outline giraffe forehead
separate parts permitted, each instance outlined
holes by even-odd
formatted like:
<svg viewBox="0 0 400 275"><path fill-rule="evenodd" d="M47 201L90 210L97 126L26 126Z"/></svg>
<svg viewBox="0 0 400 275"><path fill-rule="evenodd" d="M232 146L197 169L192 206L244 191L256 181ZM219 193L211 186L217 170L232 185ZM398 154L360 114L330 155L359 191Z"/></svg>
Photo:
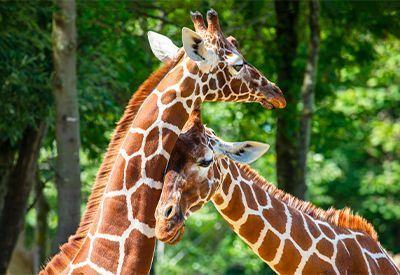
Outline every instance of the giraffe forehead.
<svg viewBox="0 0 400 275"><path fill-rule="evenodd" d="M178 140L179 141L176 146L181 147L182 147L182 150L187 151L182 153L186 153L193 158L197 158L205 155L206 153L205 148L207 151L208 145L208 137L203 133L199 132L195 129L194 128L190 128L186 133L181 134Z"/></svg>
<svg viewBox="0 0 400 275"><path fill-rule="evenodd" d="M237 51L233 45L222 35L220 34L216 34L204 33L203 36L204 44L207 48L212 49L213 49L218 56L222 58L224 58L229 54L231 55Z"/></svg>

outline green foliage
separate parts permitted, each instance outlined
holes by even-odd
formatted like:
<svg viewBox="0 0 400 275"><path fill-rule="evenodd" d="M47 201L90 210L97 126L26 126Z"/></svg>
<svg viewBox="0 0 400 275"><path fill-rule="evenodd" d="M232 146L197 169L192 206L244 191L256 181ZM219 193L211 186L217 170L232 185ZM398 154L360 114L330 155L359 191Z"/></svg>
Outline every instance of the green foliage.
<svg viewBox="0 0 400 275"><path fill-rule="evenodd" d="M366 64L353 65L351 70L344 66L338 73L338 77L346 80L336 93L324 98L318 108L314 128L316 153L311 154L311 169L309 185L310 189L310 198L323 207L327 207L332 204L338 207L350 206L374 224L380 236L381 241L385 247L397 253L400 251L398 235L400 206L400 161L398 157L400 153L400 131L399 124L400 110L399 106L400 92L400 74L397 68L400 64L400 56L396 50L400 47L399 39L389 35L384 42L380 43L371 37L367 40L374 44L372 48L374 60Z"/></svg>
<svg viewBox="0 0 400 275"><path fill-rule="evenodd" d="M51 25L46 20L51 14L51 9L49 3L45 3L39 7L33 3L18 1L0 5L0 7L0 52L0 140L8 139L13 144L17 144L24 130L28 125L32 126L36 125L37 121L47 116L49 112L49 107L52 101L51 94L51 46L50 37L51 33L50 29Z"/></svg>

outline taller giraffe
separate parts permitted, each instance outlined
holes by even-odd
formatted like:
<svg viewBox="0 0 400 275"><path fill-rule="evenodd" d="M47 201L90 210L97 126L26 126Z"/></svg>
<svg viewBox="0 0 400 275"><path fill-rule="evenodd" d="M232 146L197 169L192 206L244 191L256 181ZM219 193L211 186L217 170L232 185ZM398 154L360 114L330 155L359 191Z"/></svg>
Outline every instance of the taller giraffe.
<svg viewBox="0 0 400 275"><path fill-rule="evenodd" d="M146 81L130 102L123 117L119 123L97 177L84 215L76 234L70 237L69 242L61 247L61 252L50 261L42 273L99 273L104 274L149 273L155 245L155 223L154 212L161 193L163 175L172 150L183 127L194 107L205 101L259 102L268 109L283 108L286 104L282 93L276 85L268 80L245 60L236 47L235 39L231 37L225 38L220 27L217 14L213 9L207 13L208 28L199 12L191 14L196 32L183 28L182 33L183 49L179 49L166 37L150 32L149 38L152 49L156 56L167 64Z"/></svg>
<svg viewBox="0 0 400 275"><path fill-rule="evenodd" d="M349 210L336 210L332 208L326 211L298 199L278 189L266 181L247 165L236 162L251 162L268 150L269 145L256 142L226 142L216 137L212 130L203 126L198 112L194 112L174 148L165 176L163 190L156 212L156 237L165 242L173 244L179 242L183 235L185 220L207 202L212 199L217 209L232 228L249 246L254 252L274 270L280 274L400 274L393 261L381 246L374 228L360 216L352 215Z"/></svg>

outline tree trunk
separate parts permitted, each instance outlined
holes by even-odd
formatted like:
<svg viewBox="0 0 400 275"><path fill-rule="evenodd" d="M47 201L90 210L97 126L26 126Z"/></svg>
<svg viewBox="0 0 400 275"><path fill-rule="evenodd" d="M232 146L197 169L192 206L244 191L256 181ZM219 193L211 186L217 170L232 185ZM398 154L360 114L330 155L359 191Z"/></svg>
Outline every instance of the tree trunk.
<svg viewBox="0 0 400 275"><path fill-rule="evenodd" d="M66 241L69 236L74 233L79 223L80 217L81 191L79 153L80 144L79 127L79 118L76 83L76 56L77 36L75 23L76 15L75 0L57 0L56 5L58 10L53 15L53 29L52 34L54 70L53 89L56 111L56 131L57 153L56 176L56 184L58 195L58 225L56 235L53 244L53 251L58 251L58 246Z"/></svg>
<svg viewBox="0 0 400 275"><path fill-rule="evenodd" d="M37 199L35 206L37 214L36 217L36 226L37 224L36 232L37 260L35 264L35 270L36 274L40 272L42 265L46 263L46 259L48 258L48 214L50 209L44 193L43 192L44 187L45 183L41 181L37 173L36 180L35 191L35 195Z"/></svg>
<svg viewBox="0 0 400 275"><path fill-rule="evenodd" d="M3 210L0 217L0 274L5 274L14 248L19 234L23 227L28 198L33 184L37 167L37 161L42 138L45 128L45 122L40 122L37 128L28 127L24 132L18 153L18 159L8 179L8 191L5 197Z"/></svg>
<svg viewBox="0 0 400 275"><path fill-rule="evenodd" d="M13 165L15 154L14 149L8 140L5 140L0 142L0 193L0 217L3 209L4 203L4 202L7 192L8 183L8 179L13 167Z"/></svg>
<svg viewBox="0 0 400 275"><path fill-rule="evenodd" d="M297 83L300 82L295 75L294 69L293 65L296 57L296 50L298 45L297 36L297 24L299 12L299 1L283 1L275 0L275 8L277 19L277 45L280 52L278 63L278 81L279 85L285 93L287 104L286 109L278 113L278 121L276 147L277 155L277 170L278 186L284 190L302 199L305 199L306 189L307 154L309 149L312 117L319 48L319 5L318 0L312 0L309 2L310 12L310 41L309 52L300 94ZM299 110L299 105L303 107Z"/></svg>
<svg viewBox="0 0 400 275"><path fill-rule="evenodd" d="M301 112L300 125L299 146L298 151L298 160L300 168L299 181L300 186L306 186L307 170L307 156L310 144L311 130L312 118L314 107L314 99L318 62L320 37L319 16L319 4L318 0L309 0L309 13L310 41L308 56L301 93L302 108Z"/></svg>
<svg viewBox="0 0 400 275"><path fill-rule="evenodd" d="M278 186L282 189L300 198L304 198L305 186L299 186L298 178L300 174L296 151L297 149L297 141L299 125L299 115L297 109L297 105L299 102L299 92L295 85L296 81L293 64L296 57L296 51L298 43L297 34L297 24L299 12L299 1L293 0L289 1L275 0L275 9L277 21L277 32L276 41L279 54L277 62L278 68L278 82L280 87L284 92L287 105L285 109L277 112L278 116L276 141L277 163L277 174Z"/></svg>

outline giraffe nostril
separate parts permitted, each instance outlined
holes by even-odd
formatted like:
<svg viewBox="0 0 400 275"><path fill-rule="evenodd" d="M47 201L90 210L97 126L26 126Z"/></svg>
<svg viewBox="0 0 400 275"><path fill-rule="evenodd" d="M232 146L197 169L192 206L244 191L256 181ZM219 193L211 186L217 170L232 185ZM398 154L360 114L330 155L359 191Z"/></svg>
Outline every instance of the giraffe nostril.
<svg viewBox="0 0 400 275"><path fill-rule="evenodd" d="M173 211L173 207L174 209L173 205L171 205L167 207L164 213L164 217L166 218L170 218L171 215L172 217Z"/></svg>

